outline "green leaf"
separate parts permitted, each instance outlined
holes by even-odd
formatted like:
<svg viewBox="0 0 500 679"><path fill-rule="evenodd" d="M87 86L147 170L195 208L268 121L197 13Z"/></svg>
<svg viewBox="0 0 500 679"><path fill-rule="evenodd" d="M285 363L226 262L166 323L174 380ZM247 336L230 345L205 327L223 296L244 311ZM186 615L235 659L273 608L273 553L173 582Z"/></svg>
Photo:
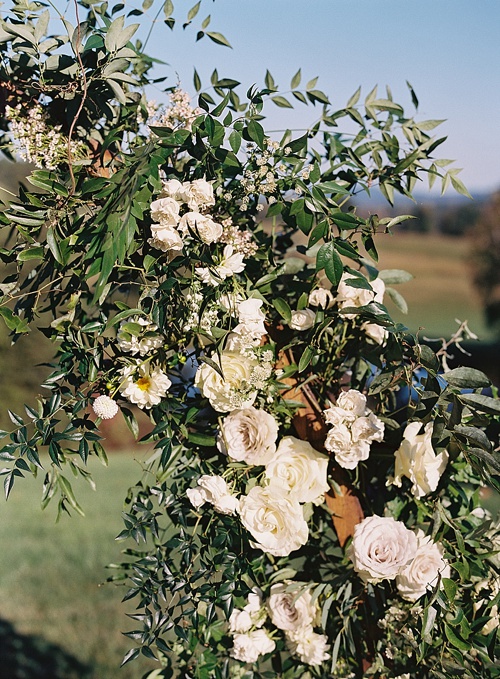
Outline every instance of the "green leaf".
<svg viewBox="0 0 500 679"><path fill-rule="evenodd" d="M450 384L462 388L484 388L490 386L491 382L487 376L481 371L473 368L465 367L460 367L447 372L443 375L444 379Z"/></svg>
<svg viewBox="0 0 500 679"><path fill-rule="evenodd" d="M23 251L17 256L17 260L21 262L25 261L29 261L35 259L43 259L45 251L43 247L34 247Z"/></svg>
<svg viewBox="0 0 500 679"><path fill-rule="evenodd" d="M218 44L232 48L231 44L229 42L225 37L225 36L220 33L216 32L208 32L207 30L206 34L212 41Z"/></svg>
<svg viewBox="0 0 500 679"><path fill-rule="evenodd" d="M378 277L386 284L392 285L393 284L399 284L407 282L414 278L412 274L406 271L397 269L387 269L379 271Z"/></svg>
<svg viewBox="0 0 500 679"><path fill-rule="evenodd" d="M202 85L201 80L198 73L196 69L194 69L193 80L194 85L196 92L200 92Z"/></svg>
<svg viewBox="0 0 500 679"><path fill-rule="evenodd" d="M459 425L453 429L453 433L462 436L474 445L489 452L491 451L492 445L484 431L475 427Z"/></svg>
<svg viewBox="0 0 500 679"><path fill-rule="evenodd" d="M64 494L75 511L82 516L86 516L78 503L74 494L71 484L67 478L60 474L58 478L58 483L61 490Z"/></svg>
<svg viewBox="0 0 500 679"><path fill-rule="evenodd" d="M174 9L174 6L172 0L165 0L163 7L165 19L169 19L173 13Z"/></svg>
<svg viewBox="0 0 500 679"><path fill-rule="evenodd" d="M296 74L292 78L290 87L292 90L297 88L300 84L301 80L301 70L300 67Z"/></svg>
<svg viewBox="0 0 500 679"><path fill-rule="evenodd" d="M488 413L496 415L500 413L500 399L498 399L478 394L461 394L457 396L459 401L468 406L481 412Z"/></svg>
<svg viewBox="0 0 500 679"><path fill-rule="evenodd" d="M307 346L304 351L299 361L298 368L298 373L303 372L308 366L315 354L315 349L311 346Z"/></svg>
<svg viewBox="0 0 500 679"><path fill-rule="evenodd" d="M195 18L199 11L201 4L201 0L200 0L188 11L187 20L190 21L194 18Z"/></svg>
<svg viewBox="0 0 500 679"><path fill-rule="evenodd" d="M339 283L343 273L343 263L336 249L334 240L322 245L318 252L316 262L316 270L318 271L324 269L326 274L332 285L336 287Z"/></svg>
<svg viewBox="0 0 500 679"><path fill-rule="evenodd" d="M197 432L189 432L188 436L188 440L193 443L205 447L214 447L216 443L215 437Z"/></svg>
<svg viewBox="0 0 500 679"><path fill-rule="evenodd" d="M408 306L406 301L402 295L397 291L393 288L389 287L386 287L385 291L396 306L403 314L408 314Z"/></svg>
<svg viewBox="0 0 500 679"><path fill-rule="evenodd" d="M265 133L263 128L261 124L255 120L250 120L247 127L248 137L253 141L264 151L264 145Z"/></svg>
<svg viewBox="0 0 500 679"><path fill-rule="evenodd" d="M293 105L284 97L280 95L275 96L271 97L271 99L278 107L289 108L293 108Z"/></svg>
<svg viewBox="0 0 500 679"><path fill-rule="evenodd" d="M232 149L234 153L238 153L239 149L240 149L242 140L242 136L240 132L235 129L230 133L229 138L229 142Z"/></svg>
<svg viewBox="0 0 500 679"><path fill-rule="evenodd" d="M470 645L459 637L458 637L454 631L449 625L445 624L445 634L448 640L452 645L461 650L468 651L470 647Z"/></svg>
<svg viewBox="0 0 500 679"><path fill-rule="evenodd" d="M136 419L134 414L128 408L122 407L121 411L128 427L131 432L136 440L139 438L139 426Z"/></svg>
<svg viewBox="0 0 500 679"><path fill-rule="evenodd" d="M442 578L442 584L446 595L448 599L451 603L454 603L457 595L458 587L456 583L452 580L448 578Z"/></svg>
<svg viewBox="0 0 500 679"><path fill-rule="evenodd" d="M462 181L457 177L450 174L450 178L452 185L458 193L467 197L471 199L472 201L472 197Z"/></svg>
<svg viewBox="0 0 500 679"><path fill-rule="evenodd" d="M272 300L272 304L284 320L288 323L291 321L292 316L290 307L286 301L279 297Z"/></svg>
<svg viewBox="0 0 500 679"><path fill-rule="evenodd" d="M360 98L361 90L361 85L350 98L346 104L346 108L350 108L356 105L358 102Z"/></svg>

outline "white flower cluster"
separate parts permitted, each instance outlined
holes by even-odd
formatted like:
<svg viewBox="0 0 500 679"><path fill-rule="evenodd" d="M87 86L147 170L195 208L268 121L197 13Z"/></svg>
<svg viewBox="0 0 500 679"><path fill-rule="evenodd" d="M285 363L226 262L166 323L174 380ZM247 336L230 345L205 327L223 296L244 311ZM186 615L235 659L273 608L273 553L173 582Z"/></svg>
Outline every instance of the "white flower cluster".
<svg viewBox="0 0 500 679"><path fill-rule="evenodd" d="M11 132L15 149L22 160L33 164L42 169L54 170L62 163L68 163L68 139L61 131L61 125L51 126L48 116L42 105L38 104L24 112L22 105L18 103L16 107L6 106L5 111L5 117L9 120ZM72 159L81 159L87 156L85 144L77 140L72 140L70 146Z"/></svg>
<svg viewBox="0 0 500 679"><path fill-rule="evenodd" d="M419 433L421 429L421 422L412 422L406 426L403 435L403 440L395 455L395 478L388 481L401 488L403 476L409 478L412 483L411 491L416 498L420 498L436 490L441 476L447 465L449 456L446 450L438 454L434 451L431 440L433 429L433 422L426 424L423 432Z"/></svg>
<svg viewBox="0 0 500 679"><path fill-rule="evenodd" d="M148 124L152 126L163 126L175 129L184 129L191 130L192 124L195 118L204 112L202 110L191 106L191 98L187 92L177 87L169 94L170 102L169 107L159 106L154 102L148 102Z"/></svg>
<svg viewBox="0 0 500 679"><path fill-rule="evenodd" d="M272 416L265 412L251 407L233 410L222 422L218 446L233 459L252 465L265 465L263 485L254 485L247 494L235 499L234 505L242 523L253 537L252 546L275 556L286 556L306 544L308 537L307 515L309 503L320 504L329 488L327 478L328 458L315 450L309 443L290 436L284 437L276 448L278 427ZM199 489L188 491L189 499L194 506L200 506L201 497ZM205 497L202 502L209 501L217 508L215 501Z"/></svg>
<svg viewBox="0 0 500 679"><path fill-rule="evenodd" d="M129 319L121 323L117 336L117 342L120 349L125 353L129 353L134 356L138 354L144 356L150 353L164 344L164 337L156 332L158 330L158 326L147 319L139 316L134 316ZM140 326L138 334L132 334L130 325L127 330L128 324Z"/></svg>
<svg viewBox="0 0 500 679"><path fill-rule="evenodd" d="M475 586L476 600L474 603L474 612L481 612L481 616L489 616L489 620L485 624L480 631L482 635L487 635L494 631L499 629L500 625L500 617L499 604L495 603L491 604L491 602L497 600L500 590L500 576L490 580L484 580L477 582Z"/></svg>
<svg viewBox="0 0 500 679"><path fill-rule="evenodd" d="M156 222L151 225L152 237L148 242L154 247L168 253L172 259L182 251L184 243L182 236L193 235L203 242L209 244L218 240L222 234L222 226L214 221L207 215L200 212L215 204L212 182L201 179L196 179L191 182L181 182L176 179L171 179L163 182L163 189L158 199L152 202L150 207L152 219ZM184 214L180 215L183 208Z"/></svg>
<svg viewBox="0 0 500 679"><path fill-rule="evenodd" d="M236 609L232 612L229 622L229 631L233 638L233 646L229 654L239 662L253 663L262 655L272 652L276 644L263 627L269 617L271 623L285 634L290 651L300 657L301 662L311 665L320 665L331 657L327 652L328 641L326 636L315 632L319 610L317 604L312 602L312 596L308 589L301 591L301 583L287 581L272 586L269 597L264 606L260 593L255 590L249 595L247 605L241 610Z"/></svg>
<svg viewBox="0 0 500 679"><path fill-rule="evenodd" d="M325 420L330 426L325 443L325 448L334 454L336 462L342 467L348 469L355 469L360 462L369 458L371 443L375 441L382 441L384 433L384 424L366 405L366 396L353 388L340 394L335 405L324 411Z"/></svg>
<svg viewBox="0 0 500 679"><path fill-rule="evenodd" d="M439 577L450 577L450 568L443 556L443 548L434 542L420 530L416 533L406 528L403 522L397 521L391 517L370 516L356 526L349 552L355 570L365 582L375 583L385 580L395 580L397 589L402 597L410 601L415 601L440 582Z"/></svg>
<svg viewBox="0 0 500 679"><path fill-rule="evenodd" d="M382 304L385 290L385 285L382 279L376 278L370 282L371 289L360 287L355 287L355 282L360 279L348 272L344 272L340 281L335 299L339 309L368 306L374 302ZM388 331L383 326L373 322L366 322L361 325L361 328L371 340L378 344L383 344L386 340L388 336ZM347 313L342 315L349 319L356 319L356 313Z"/></svg>

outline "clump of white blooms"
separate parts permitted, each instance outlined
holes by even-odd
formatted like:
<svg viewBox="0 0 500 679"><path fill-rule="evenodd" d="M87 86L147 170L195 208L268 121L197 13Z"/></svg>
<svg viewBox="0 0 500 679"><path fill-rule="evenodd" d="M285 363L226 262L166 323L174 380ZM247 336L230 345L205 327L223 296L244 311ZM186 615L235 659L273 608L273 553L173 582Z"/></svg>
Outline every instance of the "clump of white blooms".
<svg viewBox="0 0 500 679"><path fill-rule="evenodd" d="M244 634L235 634L233 638L233 646L229 653L231 657L241 662L248 663L255 663L260 655L265 655L272 652L275 648L276 644L268 635L264 629L257 629Z"/></svg>
<svg viewBox="0 0 500 679"><path fill-rule="evenodd" d="M334 454L336 462L342 467L348 469L355 469L361 461L368 459L372 442L381 442L384 435L384 424L366 405L366 396L357 390L351 389L340 394L335 405L324 411L325 420L331 427L328 432L324 447Z"/></svg>
<svg viewBox="0 0 500 679"><path fill-rule="evenodd" d="M267 610L262 601L262 596L260 590L254 588L247 598L247 603L243 609L234 609L231 614L229 621L229 630L231 634L242 634L248 632L253 628L261 628L267 620Z"/></svg>
<svg viewBox="0 0 500 679"><path fill-rule="evenodd" d="M148 126L167 127L174 129L184 129L191 130L192 124L195 118L204 112L200 109L191 107L191 98L187 92L178 86L169 94L170 102L170 106L158 105L154 101L148 102Z"/></svg>
<svg viewBox="0 0 500 679"><path fill-rule="evenodd" d="M226 481L220 476L203 475L199 478L197 487L189 489L186 492L192 505L197 509L207 502L213 505L215 510L223 514L234 514L237 510L239 505L238 498L230 493Z"/></svg>
<svg viewBox="0 0 500 679"><path fill-rule="evenodd" d="M117 342L118 346L122 352L130 354L134 356L138 354L144 356L161 347L164 343L164 337L156 332L158 330L158 326L142 316L134 316L121 323L117 336ZM140 326L136 328L133 326Z"/></svg>
<svg viewBox="0 0 500 679"><path fill-rule="evenodd" d="M340 309L355 307L363 307L375 302L382 304L385 290L385 285L382 279L376 278L369 282L370 288L362 287L357 287L356 284L366 285L366 280L353 275L347 272L344 272L339 283L335 300ZM343 316L350 319L355 318L356 313L343 314Z"/></svg>
<svg viewBox="0 0 500 679"><path fill-rule="evenodd" d="M10 124L10 129L15 150L23 161L30 163L41 169L54 170L63 163L68 163L68 139L61 131L62 125L52 126L47 113L41 104L37 104L26 111L20 103L14 107L6 106L5 115ZM70 148L72 159L82 159L88 155L85 145L80 141L71 139Z"/></svg>
<svg viewBox="0 0 500 679"><path fill-rule="evenodd" d="M100 395L93 401L92 407L96 415L100 418L104 420L111 419L115 417L119 410L118 405L115 400L110 397L106 395Z"/></svg>
<svg viewBox="0 0 500 679"><path fill-rule="evenodd" d="M253 241L251 231L242 231L229 219L222 222L223 230L220 240L222 242L233 247L234 251L242 255L246 258L250 257L256 253L258 248L257 244Z"/></svg>
<svg viewBox="0 0 500 679"><path fill-rule="evenodd" d="M445 449L437 455L432 445L433 422L428 422L421 433L421 422L412 422L406 426L403 435L403 440L395 455L395 475L391 482L399 488L402 484L402 477L406 476L412 483L411 492L416 498L420 498L436 490L441 476L447 465L449 455Z"/></svg>
<svg viewBox="0 0 500 679"><path fill-rule="evenodd" d="M212 286L218 286L222 282L235 274L243 271L245 267L244 256L240 253L236 252L232 245L226 245L221 258L217 265L210 267L196 267L195 271L202 283Z"/></svg>
<svg viewBox="0 0 500 679"><path fill-rule="evenodd" d="M135 364L130 364L121 369L122 380L120 386L120 392L126 399L142 408L148 409L155 405L158 405L166 395L171 385L171 381L158 365L154 367L137 359Z"/></svg>

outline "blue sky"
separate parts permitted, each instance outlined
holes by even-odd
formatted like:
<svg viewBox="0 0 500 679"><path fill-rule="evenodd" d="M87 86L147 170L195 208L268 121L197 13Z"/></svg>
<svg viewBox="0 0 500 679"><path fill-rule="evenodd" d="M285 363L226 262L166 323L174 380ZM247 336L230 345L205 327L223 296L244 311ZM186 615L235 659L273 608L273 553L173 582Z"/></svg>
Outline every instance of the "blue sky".
<svg viewBox="0 0 500 679"><path fill-rule="evenodd" d="M441 152L444 157L455 159L463 171L460 176L472 192L500 188L500 0L217 0L203 1L195 26L209 13L213 16L209 29L224 33L233 46L232 50L214 45L206 38L195 44L193 29L171 31L160 21L153 30L148 52L170 64L160 71L170 76L169 83L174 83L178 72L185 89L192 91L192 73L195 65L205 84L216 66L220 76L237 78L245 84L262 83L266 67L271 71L280 87L287 90L292 76L301 66L305 82L318 74L318 86L328 94L334 106L340 108L360 84L366 94L377 83L383 90L388 83L396 100L410 107L405 80L411 81L420 101L418 117L448 119L438 130L449 137ZM300 105L293 114L272 107L270 124L274 127L305 126L315 118L314 109ZM175 15L182 18L194 1L174 1ZM144 19L144 30L150 17Z"/></svg>

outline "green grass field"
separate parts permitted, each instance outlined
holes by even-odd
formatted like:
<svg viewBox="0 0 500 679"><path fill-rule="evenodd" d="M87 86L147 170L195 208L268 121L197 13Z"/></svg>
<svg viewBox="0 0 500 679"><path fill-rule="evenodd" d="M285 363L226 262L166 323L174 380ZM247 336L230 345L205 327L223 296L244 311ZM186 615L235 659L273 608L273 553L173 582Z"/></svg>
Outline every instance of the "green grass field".
<svg viewBox="0 0 500 679"><path fill-rule="evenodd" d="M387 305L395 319L405 324L413 331L423 328L422 334L432 336L450 336L458 327L455 319L468 320L470 328L483 340L491 339L490 331L485 326L479 297L472 284L472 274L467 262L470 248L468 239L433 235L426 235L410 233L397 233L393 235L380 235L378 243L380 257L379 269L403 269L413 274L414 280L396 287L405 298L409 308L408 315L404 315L395 308L391 301L387 299Z"/></svg>
<svg viewBox="0 0 500 679"><path fill-rule="evenodd" d="M134 644L120 633L132 629L135 624L124 614L133 612L134 602L120 603L126 589L110 584L102 584L110 573L104 569L108 563L120 561L123 544L113 540L122 528L121 513L124 497L129 486L141 477L140 466L129 455L111 455L108 469L95 462L91 466L97 486L96 493L84 482L74 484L74 489L86 514L84 518L77 515L63 518L55 524L56 506L40 511L41 479L18 481L7 503L1 500L0 508L0 679L139 679L146 670L157 667L156 663L143 659L118 669L124 654Z"/></svg>

